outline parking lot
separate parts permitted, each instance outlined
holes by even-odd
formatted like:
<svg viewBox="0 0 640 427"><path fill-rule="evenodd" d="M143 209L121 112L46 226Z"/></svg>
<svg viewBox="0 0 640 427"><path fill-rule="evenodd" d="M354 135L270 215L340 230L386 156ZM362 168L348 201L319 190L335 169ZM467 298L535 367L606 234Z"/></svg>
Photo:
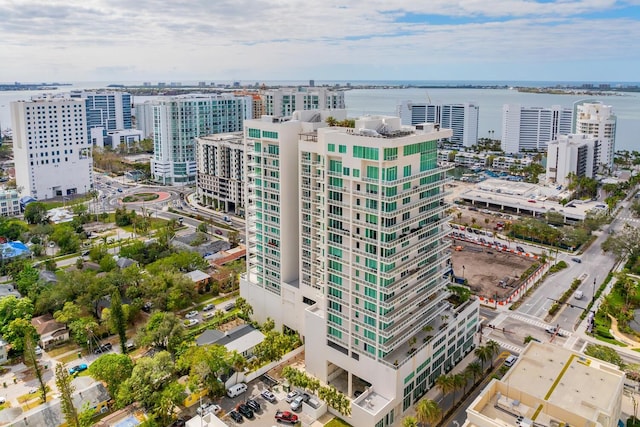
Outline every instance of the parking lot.
<svg viewBox="0 0 640 427"><path fill-rule="evenodd" d="M270 388L272 383L262 378L253 381L248 384L248 390L243 394L234 398L230 398L226 396L216 403L223 409L218 415L224 422L231 426L242 425L249 425L259 427L270 427L279 423L274 419L278 410L293 412L300 417L301 411L295 412L291 410L290 403L286 402L286 396L287 392L283 390L282 385L276 385ZM251 420L243 417L242 423L235 422L228 414L240 404L245 402L250 398L254 399L260 406L260 411L254 412L254 416ZM260 394L266 390L271 390L276 397L276 401L272 403L263 398ZM196 405L191 409L195 414Z"/></svg>

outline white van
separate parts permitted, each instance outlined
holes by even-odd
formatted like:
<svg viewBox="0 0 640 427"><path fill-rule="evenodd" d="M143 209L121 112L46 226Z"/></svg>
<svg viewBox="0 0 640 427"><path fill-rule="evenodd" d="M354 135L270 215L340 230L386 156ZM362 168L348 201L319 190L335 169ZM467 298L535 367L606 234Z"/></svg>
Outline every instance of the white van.
<svg viewBox="0 0 640 427"><path fill-rule="evenodd" d="M579 299L578 300L582 299L583 295L583 291L579 290L577 290L574 295L575 299Z"/></svg>
<svg viewBox="0 0 640 427"><path fill-rule="evenodd" d="M243 393L247 390L247 385L243 383L239 383L232 386L227 389L227 396L231 398L237 397L238 396Z"/></svg>

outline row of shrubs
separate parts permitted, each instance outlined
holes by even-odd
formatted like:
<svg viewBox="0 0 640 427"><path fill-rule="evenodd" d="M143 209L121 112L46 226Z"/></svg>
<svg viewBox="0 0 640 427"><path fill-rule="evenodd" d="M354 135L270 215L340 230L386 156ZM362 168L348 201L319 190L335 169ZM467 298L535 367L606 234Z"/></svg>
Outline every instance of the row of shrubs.
<svg viewBox="0 0 640 427"><path fill-rule="evenodd" d="M561 305L566 303L572 296L576 290L580 285L582 283L580 279L577 278L573 280L571 285L562 295L557 302L556 302L549 308L548 314L552 316L556 314L560 308Z"/></svg>

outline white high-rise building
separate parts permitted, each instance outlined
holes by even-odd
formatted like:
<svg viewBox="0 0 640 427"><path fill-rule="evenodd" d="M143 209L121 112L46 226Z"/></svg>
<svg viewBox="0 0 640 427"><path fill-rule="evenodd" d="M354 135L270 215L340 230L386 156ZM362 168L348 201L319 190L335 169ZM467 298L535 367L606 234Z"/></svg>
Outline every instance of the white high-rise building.
<svg viewBox="0 0 640 427"><path fill-rule="evenodd" d="M26 101L11 102L13 137L13 146L16 175L16 183L22 196L30 195L41 200L59 196L87 193L93 186L93 169L92 148L87 138L85 104L83 100L58 97L47 97Z"/></svg>
<svg viewBox="0 0 640 427"><path fill-rule="evenodd" d="M504 104L503 109L503 123L501 149L507 153L513 154L525 151L546 151L548 142L556 139L558 135L571 133L572 119L573 112L571 108L567 108L556 105L549 108L543 107L525 107L513 104Z"/></svg>
<svg viewBox="0 0 640 427"><path fill-rule="evenodd" d="M150 108L153 113L153 130L154 154L151 163L151 172L154 179L162 184L182 184L196 181L196 138L212 134L242 131L245 98L225 94L223 95L184 95L156 101L150 101ZM146 107L139 109L144 113Z"/></svg>
<svg viewBox="0 0 640 427"><path fill-rule="evenodd" d="M565 186L569 183L567 176L572 173L579 177L583 176L591 178L595 176L596 170L598 165L596 155L597 141L593 135L583 134L571 134L567 135L559 135L556 141L552 141L548 144L547 155L547 181Z"/></svg>
<svg viewBox="0 0 640 427"><path fill-rule="evenodd" d="M344 95L344 91L331 90L327 88L311 87L303 88L283 88L264 91L262 96L264 107L264 114L269 115L286 117L292 115L294 111L303 110L345 109Z"/></svg>
<svg viewBox="0 0 640 427"><path fill-rule="evenodd" d="M197 170L196 190L198 198L201 204L240 215L244 215L244 209L246 185L245 154L244 136L242 132L212 135L197 138Z"/></svg>
<svg viewBox="0 0 640 427"><path fill-rule="evenodd" d="M397 112L403 125L417 125L423 123L434 123L439 124L441 128L451 129L453 133L451 137L441 141L459 147L470 147L476 144L478 138L479 106L473 103L455 104L442 104L416 103L409 101L403 101L397 108Z"/></svg>
<svg viewBox="0 0 640 427"><path fill-rule="evenodd" d="M617 117L613 114L612 107L596 101L579 101L574 104L574 116L575 120L573 126L573 133L594 135L598 143L597 152L597 162L599 166L603 166L609 169L613 168L613 162L615 150L615 138Z"/></svg>
<svg viewBox="0 0 640 427"><path fill-rule="evenodd" d="M299 331L305 340L306 371L324 383L334 385L348 396L362 392L352 403L352 413L347 422L357 427L397 425L405 412L434 385L436 377L449 370L473 349L478 319L478 301L470 300L454 306L448 299L446 271L450 266L447 236L447 204L444 199L447 169L437 165L437 140L451 137L452 131L429 124L402 127L399 117L367 117L356 120L355 128L328 127L324 122L329 115L341 121L346 115L344 111L296 111L289 120L267 116L244 123L251 184L247 199L248 273L241 279L241 295L250 302L259 321L271 317L277 325Z"/></svg>

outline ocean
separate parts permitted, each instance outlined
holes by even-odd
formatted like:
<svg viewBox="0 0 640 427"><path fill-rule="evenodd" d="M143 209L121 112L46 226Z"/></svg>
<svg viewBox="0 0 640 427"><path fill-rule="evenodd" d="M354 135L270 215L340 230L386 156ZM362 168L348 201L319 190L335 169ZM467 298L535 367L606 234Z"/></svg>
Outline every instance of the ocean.
<svg viewBox="0 0 640 427"><path fill-rule="evenodd" d="M582 82L506 82L456 81L446 82L424 81L377 81L372 82L352 81L351 85L401 86L396 88L352 89L345 92L345 101L350 118L368 114L382 114L395 115L397 106L401 101L457 103L473 102L479 106L479 137L489 137L500 139L502 131L502 109L504 104L519 104L525 106L549 107L555 105L570 107L576 101L587 98L596 100L612 106L617 117L616 150L640 150L640 93L636 92L621 93L616 92L609 96L588 97L584 96L525 93L510 89L432 88L400 87L412 85L416 86L449 85L549 87L557 84L579 86ZM0 91L0 129L11 128L9 105L12 101L29 99L45 92L39 91ZM57 93L80 89L102 89L114 82L81 82L66 86L60 86ZM309 82L284 82L267 82L267 84L294 85L303 85ZM330 85L337 84L345 85L347 81L337 82L316 81L316 85L326 84ZM134 97L134 103L144 102L149 97ZM141 84L138 82L118 82L115 84ZM612 87L622 84L638 84L610 82ZM241 82L241 84L253 84L257 82Z"/></svg>

